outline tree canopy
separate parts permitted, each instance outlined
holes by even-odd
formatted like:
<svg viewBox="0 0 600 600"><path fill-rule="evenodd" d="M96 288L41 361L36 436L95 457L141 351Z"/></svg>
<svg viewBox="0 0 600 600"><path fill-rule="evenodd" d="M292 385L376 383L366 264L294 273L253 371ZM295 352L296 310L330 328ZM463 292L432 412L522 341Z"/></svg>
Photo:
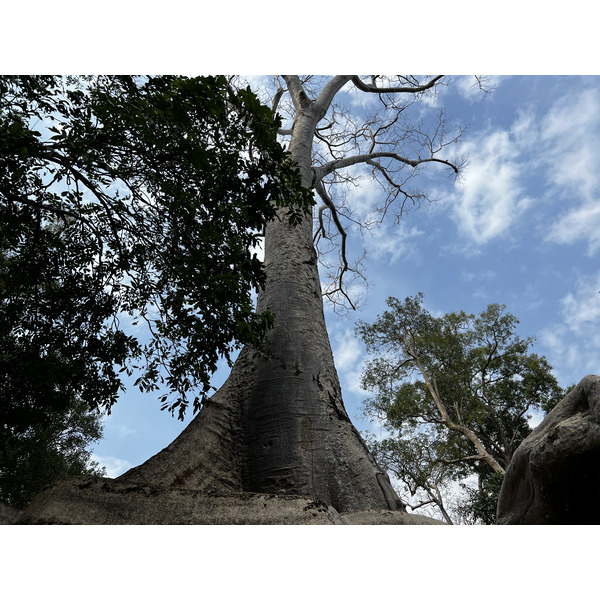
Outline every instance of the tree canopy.
<svg viewBox="0 0 600 600"><path fill-rule="evenodd" d="M391 471L408 489L412 496L425 495L416 505L436 504L447 520L452 521L444 501L444 491L450 483L462 481L470 476L475 477L478 489L468 491L468 500L460 509L464 518L482 522L494 522L498 491L505 471L518 445L532 430L529 422L530 410L549 411L564 394L553 375L546 359L530 352L533 338L522 339L514 332L519 321L501 305L491 304L478 316L461 311L434 318L423 306L423 295L419 294L402 302L394 298L388 298L389 309L372 324L358 322L356 331L374 358L367 362L361 381L364 388L375 394L365 402L365 411L370 417L381 419L390 436L380 440L371 440L372 449L380 463Z"/></svg>
<svg viewBox="0 0 600 600"><path fill-rule="evenodd" d="M161 405L182 417L191 399L197 410L210 389L210 379L219 359L241 345L258 341L273 321L272 313L255 314L251 293L265 282L263 268L254 251L265 223L283 206L292 224L312 205L311 197L300 185L298 171L275 138L280 123L249 89L233 90L225 77L157 77L105 76L101 77L0 77L0 388L4 426L20 432L37 423L47 423L47 409L65 410L76 397L90 406L110 410L123 386L123 373L138 375L135 384L144 391L161 389Z"/></svg>

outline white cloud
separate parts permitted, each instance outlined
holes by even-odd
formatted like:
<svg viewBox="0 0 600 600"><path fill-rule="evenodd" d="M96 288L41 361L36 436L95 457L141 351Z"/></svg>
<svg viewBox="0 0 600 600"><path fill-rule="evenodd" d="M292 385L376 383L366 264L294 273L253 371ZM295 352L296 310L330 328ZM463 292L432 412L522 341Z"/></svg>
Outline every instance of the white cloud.
<svg viewBox="0 0 600 600"><path fill-rule="evenodd" d="M599 122L600 98L600 92L596 89L588 88L576 96L569 94L557 100L545 116L542 125L542 139L553 143L557 141L561 144L556 150L557 155L570 147L576 147L585 142L586 135L590 133L590 128L596 128Z"/></svg>
<svg viewBox="0 0 600 600"><path fill-rule="evenodd" d="M585 240L588 245L588 254L593 255L600 249L600 173L598 169L597 149L600 144L600 92L596 89L587 89L577 96L569 95L558 100L544 118L540 129L543 146L541 150L547 170L548 181L556 186L567 208L550 229L546 237L547 241L566 244Z"/></svg>
<svg viewBox="0 0 600 600"><path fill-rule="evenodd" d="M359 402L365 397L366 393L360 386L360 380L366 359L362 343L357 340L352 329L347 327L341 328L331 328L330 336L335 363L343 393L353 396L353 402ZM346 401L350 400L347 396Z"/></svg>
<svg viewBox="0 0 600 600"><path fill-rule="evenodd" d="M334 355L336 367L339 371L347 372L353 368L358 360L362 351L359 343L353 334L352 330L344 329L333 334Z"/></svg>
<svg viewBox="0 0 600 600"><path fill-rule="evenodd" d="M537 427L543 420L546 414L542 411L536 410L530 410L526 415L529 425L532 429Z"/></svg>
<svg viewBox="0 0 600 600"><path fill-rule="evenodd" d="M462 233L477 244L483 244L508 232L511 227L523 214L531 204L531 199L524 195L521 181L523 173L521 164L517 160L519 150L507 131L497 130L483 135L478 139L465 144L465 150L471 154L471 162L463 182L458 183L452 204L452 215Z"/></svg>
<svg viewBox="0 0 600 600"><path fill-rule="evenodd" d="M110 478L116 478L134 466L133 464L126 460L110 456L100 456L92 453L92 460L98 463L102 467L106 467L106 476Z"/></svg>
<svg viewBox="0 0 600 600"><path fill-rule="evenodd" d="M478 82L475 76L469 75L453 77L454 84L462 97L471 102L475 102L487 98L486 93L480 89ZM488 89L497 88L503 79L496 76L484 76L482 83L484 89Z"/></svg>
<svg viewBox="0 0 600 600"><path fill-rule="evenodd" d="M535 148L539 149L539 122L536 117L535 108L532 106L518 107L517 116L510 129L510 133L521 152L525 150L531 150Z"/></svg>
<svg viewBox="0 0 600 600"><path fill-rule="evenodd" d="M553 199L562 202L565 209L560 217L547 225L545 241L564 244L585 241L588 245L588 254L592 255L600 249L600 172L598 168L597 149L600 144L600 90L590 88L577 95L570 94L558 99L542 118L537 117L533 105L520 108L510 128L490 130L464 144L463 149L470 154L471 160L463 182L458 184L452 199L452 214L462 234L477 245L482 245L493 239L507 234L534 202L525 187L529 174L539 169L547 184L546 202ZM466 85L463 80L458 80L459 87ZM535 195L542 197L542 192L538 188Z"/></svg>
<svg viewBox="0 0 600 600"><path fill-rule="evenodd" d="M364 109L369 108L377 108L380 104L378 95L373 93L364 92L360 90L352 83L348 83L341 89L349 98L351 107Z"/></svg>
<svg viewBox="0 0 600 600"><path fill-rule="evenodd" d="M585 335L600 325L600 272L596 276L592 277L580 278L577 283L575 291L567 294L561 301L562 312L565 322L571 331L580 335Z"/></svg>
<svg viewBox="0 0 600 600"><path fill-rule="evenodd" d="M539 342L554 368L557 377L563 386L577 382L590 373L600 373L600 339L595 333L600 326L600 272L594 276L581 278L576 282L574 291L567 293L560 302L560 315L562 322L552 324L541 331L538 336Z"/></svg>
<svg viewBox="0 0 600 600"><path fill-rule="evenodd" d="M348 184L344 190L345 193L344 200L351 212L357 220L367 223L377 221L380 217L375 213L376 207L382 203L382 187L376 180L372 178L367 168L363 165L356 165L345 170L344 174L355 178L357 185Z"/></svg>
<svg viewBox="0 0 600 600"><path fill-rule="evenodd" d="M586 201L569 211L563 214L560 219L551 226L546 238L547 241L551 241L556 243L569 244L578 242L583 240L587 242L587 254L590 256L594 255L600 248L600 197L598 200L590 201Z"/></svg>
<svg viewBox="0 0 600 600"><path fill-rule="evenodd" d="M415 253L419 246L418 240L424 235L423 231L417 227L406 227L404 220L400 224L392 227L377 227L372 229L371 234L365 238L365 245L368 251L372 253L374 258L379 259L389 255L389 265L396 262L399 258L410 256Z"/></svg>

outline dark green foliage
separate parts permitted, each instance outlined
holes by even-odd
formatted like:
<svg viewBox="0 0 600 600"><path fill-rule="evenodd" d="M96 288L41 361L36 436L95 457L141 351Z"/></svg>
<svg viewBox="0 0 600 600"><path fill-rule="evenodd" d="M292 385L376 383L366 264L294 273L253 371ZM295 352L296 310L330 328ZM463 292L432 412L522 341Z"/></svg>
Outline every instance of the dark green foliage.
<svg viewBox="0 0 600 600"><path fill-rule="evenodd" d="M479 489L470 494L468 506L462 508L463 516L483 522L493 522L494 507L499 489L498 476L508 465L516 448L531 431L527 415L530 410L549 411L565 394L558 385L545 358L529 352L533 339L519 339L515 332L517 319L498 304L492 304L478 316L461 312L434 317L422 307L423 296L419 295L401 302L394 298L388 300L389 309L374 324L358 323L357 332L375 358L368 362L362 377L363 387L376 394L365 403L366 414L383 421L390 434L389 439L372 443L373 452L414 494L420 489L442 508L435 497L443 487L472 475L477 478ZM473 440L477 440L483 448L478 449Z"/></svg>
<svg viewBox="0 0 600 600"><path fill-rule="evenodd" d="M91 451L87 449L90 444L100 439L102 432L100 413L90 410L86 403L75 400L63 411L47 411L45 422L11 433L4 427L0 433L0 502L18 509L24 509L38 493L46 486L61 478L85 475L103 475L105 471L99 469L91 460Z"/></svg>
<svg viewBox="0 0 600 600"><path fill-rule="evenodd" d="M459 515L465 523L472 523L495 524L496 520L496 512L498 500L504 476L501 474L487 471L482 473L478 481L478 487L475 489L463 485L466 495L466 501L457 507Z"/></svg>
<svg viewBox="0 0 600 600"><path fill-rule="evenodd" d="M74 399L109 410L123 388L122 375L136 373L136 386L145 391L168 390L160 397L162 405L182 417L192 398L195 411L211 389L209 381L220 357L247 343L257 343L273 321L272 313L255 314L250 294L264 283L264 268L251 249L256 246L265 224L283 206L292 224L299 221L313 202L308 192L301 187L299 173L276 140L278 122L249 90L232 91L225 77L79 77L0 77L0 396L3 426L16 433L46 422L46 411L64 411Z"/></svg>

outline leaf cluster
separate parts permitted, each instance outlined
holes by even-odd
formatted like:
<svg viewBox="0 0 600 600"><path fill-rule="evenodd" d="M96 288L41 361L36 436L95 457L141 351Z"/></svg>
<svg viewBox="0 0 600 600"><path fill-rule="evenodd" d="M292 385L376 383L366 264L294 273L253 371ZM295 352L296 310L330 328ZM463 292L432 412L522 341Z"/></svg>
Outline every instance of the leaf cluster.
<svg viewBox="0 0 600 600"><path fill-rule="evenodd" d="M265 224L284 206L291 223L300 222L313 200L301 186L299 173L276 139L279 123L249 89L233 90L225 77L31 77L0 77L0 379L3 409L11 425L42 422L46 408L64 409L75 396L92 406L110 409L123 387L122 376L137 371L136 385L144 391L168 390L160 396L163 406L183 417L191 398L196 411L210 390L210 378L219 360L241 345L258 342L273 322L273 313L255 314L251 293L264 284L265 272L254 252Z"/></svg>

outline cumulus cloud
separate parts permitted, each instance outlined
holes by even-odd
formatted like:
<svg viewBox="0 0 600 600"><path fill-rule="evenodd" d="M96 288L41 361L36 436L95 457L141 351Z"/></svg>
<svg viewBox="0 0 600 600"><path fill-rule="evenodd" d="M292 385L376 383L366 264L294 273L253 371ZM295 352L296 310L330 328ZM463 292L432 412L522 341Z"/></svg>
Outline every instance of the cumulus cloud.
<svg viewBox="0 0 600 600"><path fill-rule="evenodd" d="M584 201L578 206L564 213L550 228L545 240L563 244L570 244L584 240L587 244L587 254L590 256L594 255L600 248L600 197L598 200L590 201Z"/></svg>
<svg viewBox="0 0 600 600"><path fill-rule="evenodd" d="M597 148L600 144L600 90L588 89L577 95L570 94L558 99L544 115L538 115L534 106L520 107L511 126L507 128L491 128L464 144L464 150L470 154L471 160L463 182L459 183L452 198L452 215L461 233L478 246L509 233L536 201L533 196L563 203L563 213L546 227L545 241L564 244L585 241L588 245L588 254L592 255L600 249L600 172L597 167ZM537 188L534 192L528 189L528 176L537 171L546 183L546 189Z"/></svg>
<svg viewBox="0 0 600 600"><path fill-rule="evenodd" d="M336 332L332 335L333 339L334 353L336 368L340 371L349 371L356 365L361 353L361 347L351 329L344 329Z"/></svg>
<svg viewBox="0 0 600 600"><path fill-rule="evenodd" d="M343 93L349 97L351 108L358 108L362 109L378 107L379 106L379 102L377 94L360 91L353 83L347 83L342 89Z"/></svg>
<svg viewBox="0 0 600 600"><path fill-rule="evenodd" d="M365 359L363 348L361 344L354 335L353 330L345 327L344 329L333 329L330 336L332 343L332 348L336 367L344 394L348 393L357 396L353 400L364 397L365 392L360 386L360 378L364 367Z"/></svg>
<svg viewBox="0 0 600 600"><path fill-rule="evenodd" d="M412 255L418 247L418 240L424 235L424 231L417 227L407 227L403 221L392 228L384 227L375 228L371 231L371 235L365 238L365 245L368 251L373 254L374 258L379 259L389 256L389 265L393 264L400 258Z"/></svg>
<svg viewBox="0 0 600 600"><path fill-rule="evenodd" d="M508 131L496 130L483 134L480 138L465 144L465 150L471 154L471 162L464 181L458 183L452 202L452 215L461 233L477 244L483 244L508 232L511 227L531 205L531 200L524 192L522 181L522 164L517 161L519 150Z"/></svg>
<svg viewBox="0 0 600 600"><path fill-rule="evenodd" d="M481 89L475 76L469 75L453 77L455 85L461 96L471 102L475 102L483 99L486 97L486 93ZM504 79L497 76L483 76L481 82L484 89L488 90L497 88Z"/></svg>
<svg viewBox="0 0 600 600"><path fill-rule="evenodd" d="M359 220L365 223L370 223L376 221L380 218L375 212L378 205L380 205L382 200L382 187L376 180L371 177L367 168L361 164L345 169L345 174L351 177L355 180L356 185L348 184L344 187L344 201L351 213Z"/></svg>
<svg viewBox="0 0 600 600"><path fill-rule="evenodd" d="M542 153L547 169L547 176L550 183L557 187L566 209L550 229L546 239L558 243L573 243L583 240L588 243L588 254L593 255L600 249L600 175L598 168L597 148L600 143L600 92L596 89L588 89L576 96L569 95L557 101L543 119L540 138L543 144Z"/></svg>

